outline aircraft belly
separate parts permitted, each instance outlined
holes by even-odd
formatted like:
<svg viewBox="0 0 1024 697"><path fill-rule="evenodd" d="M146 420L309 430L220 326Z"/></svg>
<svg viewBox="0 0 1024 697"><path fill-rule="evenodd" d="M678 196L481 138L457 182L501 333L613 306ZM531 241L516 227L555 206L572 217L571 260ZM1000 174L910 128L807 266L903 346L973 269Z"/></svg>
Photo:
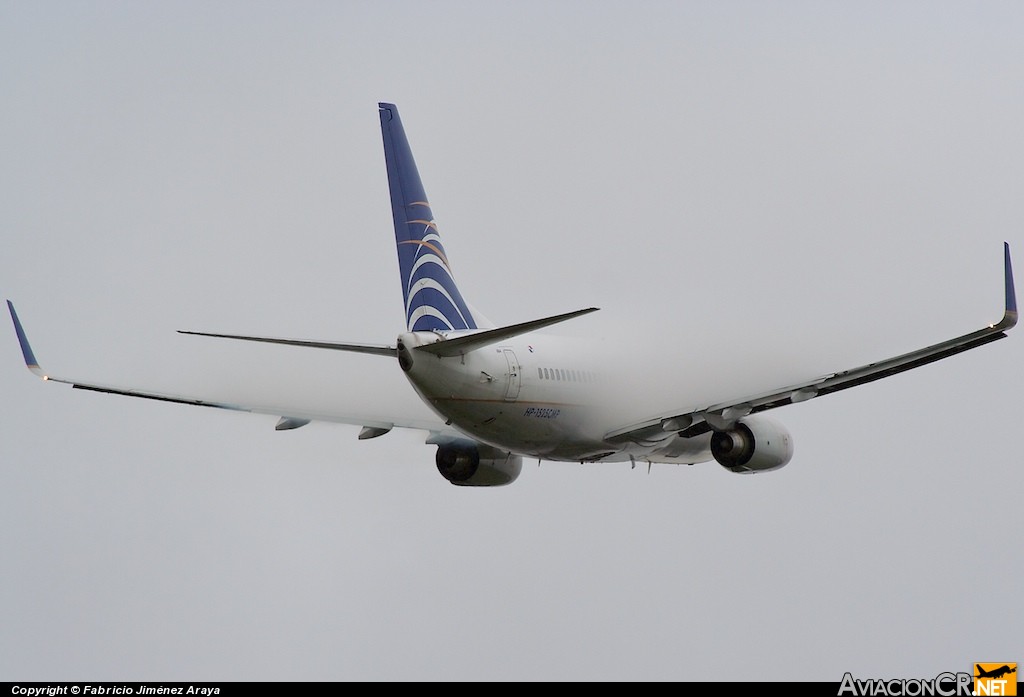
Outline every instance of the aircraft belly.
<svg viewBox="0 0 1024 697"><path fill-rule="evenodd" d="M552 406L543 404L469 401L448 399L433 399L433 404L436 410L451 421L452 425L469 435L493 446L520 453L550 459L575 461L592 459L597 455L606 455L610 450L602 440L603 430L588 427L589 420L581 407L566 405Z"/></svg>

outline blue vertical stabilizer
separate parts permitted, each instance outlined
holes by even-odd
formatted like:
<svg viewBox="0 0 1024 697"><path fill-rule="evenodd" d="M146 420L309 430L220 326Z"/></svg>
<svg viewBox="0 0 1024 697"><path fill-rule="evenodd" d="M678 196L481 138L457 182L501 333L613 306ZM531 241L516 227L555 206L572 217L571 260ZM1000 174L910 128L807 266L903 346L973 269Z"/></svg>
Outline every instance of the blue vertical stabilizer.
<svg viewBox="0 0 1024 697"><path fill-rule="evenodd" d="M408 330L413 331L478 329L477 323L457 287L396 106L380 102L379 109L402 285Z"/></svg>

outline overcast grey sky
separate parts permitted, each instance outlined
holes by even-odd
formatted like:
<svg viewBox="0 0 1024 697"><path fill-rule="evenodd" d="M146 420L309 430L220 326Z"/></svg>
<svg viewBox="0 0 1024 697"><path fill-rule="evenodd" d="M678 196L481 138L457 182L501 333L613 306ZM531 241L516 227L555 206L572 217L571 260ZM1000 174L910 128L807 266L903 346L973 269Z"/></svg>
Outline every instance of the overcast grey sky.
<svg viewBox="0 0 1024 697"><path fill-rule="evenodd" d="M703 351L746 375L786 362L837 370L948 338L1000 318L1002 241L1007 240L1024 268L1024 5L1016 2L515 2L0 2L0 296L14 300L42 364L54 374L132 385L272 391L400 410L421 408L391 363L368 357L213 342L174 333L186 329L386 343L403 322L376 102L397 102L462 289L494 322L512 323L595 305L603 311L563 326L577 335L641 338L660 352L650 374L666 386L650 400L669 403ZM13 329L0 326L0 679L17 680L782 680L932 676L983 661L1021 661L1021 408L1023 334L913 372L775 412L796 440L790 466L762 477L735 477L713 463L688 468L530 463L512 487L465 491L445 483L416 431L360 442L355 427L321 424L277 434L274 419L87 393L40 382L23 369Z"/></svg>

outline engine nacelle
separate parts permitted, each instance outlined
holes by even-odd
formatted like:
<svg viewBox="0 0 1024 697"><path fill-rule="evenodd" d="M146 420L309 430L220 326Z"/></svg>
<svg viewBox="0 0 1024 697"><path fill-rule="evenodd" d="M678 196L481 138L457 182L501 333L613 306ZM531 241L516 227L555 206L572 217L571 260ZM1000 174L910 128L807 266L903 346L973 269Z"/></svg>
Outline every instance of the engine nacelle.
<svg viewBox="0 0 1024 697"><path fill-rule="evenodd" d="M711 439L711 451L715 460L725 468L735 473L746 474L777 470L786 465L792 457L793 453L792 439L788 431L775 421L762 417L747 417L736 423L731 429L714 432Z"/></svg>
<svg viewBox="0 0 1024 697"><path fill-rule="evenodd" d="M515 481L521 472L522 464L522 457L467 439L455 439L438 445L436 460L438 471L452 484L460 486L503 486Z"/></svg>

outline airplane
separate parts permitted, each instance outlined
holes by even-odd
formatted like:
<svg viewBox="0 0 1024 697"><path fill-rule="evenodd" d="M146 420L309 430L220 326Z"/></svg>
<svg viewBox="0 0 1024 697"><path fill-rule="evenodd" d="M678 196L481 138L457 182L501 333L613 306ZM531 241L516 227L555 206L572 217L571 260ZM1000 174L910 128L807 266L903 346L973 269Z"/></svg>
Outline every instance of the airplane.
<svg viewBox="0 0 1024 697"><path fill-rule="evenodd" d="M1016 667L1011 668L1009 665L1004 665L990 671L986 671L976 664L977 673L976 678L989 678L998 679L1008 674L1016 672Z"/></svg>
<svg viewBox="0 0 1024 697"><path fill-rule="evenodd" d="M457 285L396 105L378 104L405 312L405 329L392 344L361 344L191 331L179 332L196 336L367 354L392 360L436 418L385 420L324 409L288 410L266 404L243 404L53 377L40 367L12 302L7 303L27 368L43 379L90 391L278 416L277 430L292 430L318 419L360 426L359 439L377 438L397 427L427 431L426 444L437 446L435 461L438 471L449 483L460 486L504 486L518 479L524 458L585 463L609 462L691 464L714 461L735 474L774 472L791 461L794 441L785 427L761 413L810 400L910 370L1004 338L1018 320L1009 244L1004 242L1004 313L1001 320L982 329L923 348L836 373L809 375L768 390L747 388L749 393L683 396L672 409L623 412L607 394L628 384L614 382L624 366L591 350L593 345L576 338L554 336L540 331L598 310L592 307L511 325L494 326L467 301Z"/></svg>

